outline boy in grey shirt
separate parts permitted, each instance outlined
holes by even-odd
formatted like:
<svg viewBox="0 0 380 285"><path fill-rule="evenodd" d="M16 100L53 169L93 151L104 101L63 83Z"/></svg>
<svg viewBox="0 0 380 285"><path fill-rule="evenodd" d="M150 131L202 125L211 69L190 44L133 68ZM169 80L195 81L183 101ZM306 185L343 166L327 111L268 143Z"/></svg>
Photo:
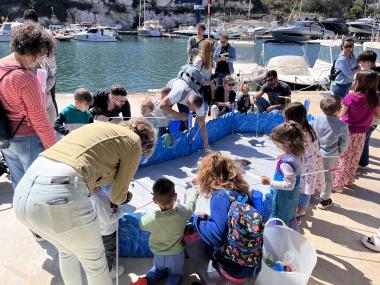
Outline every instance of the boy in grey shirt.
<svg viewBox="0 0 380 285"><path fill-rule="evenodd" d="M318 116L311 124L316 132L320 143L320 152L323 158L324 168L326 170L336 168L339 155L347 149L349 141L349 132L347 124L339 119L339 115L341 108L341 97L334 95L332 96L328 96L323 98L320 103L320 108L326 116ZM321 209L325 209L333 205L332 200L330 196L333 189L333 175L331 171L325 171L325 189L321 192L320 197L321 199L317 207ZM340 190L334 189L337 193Z"/></svg>

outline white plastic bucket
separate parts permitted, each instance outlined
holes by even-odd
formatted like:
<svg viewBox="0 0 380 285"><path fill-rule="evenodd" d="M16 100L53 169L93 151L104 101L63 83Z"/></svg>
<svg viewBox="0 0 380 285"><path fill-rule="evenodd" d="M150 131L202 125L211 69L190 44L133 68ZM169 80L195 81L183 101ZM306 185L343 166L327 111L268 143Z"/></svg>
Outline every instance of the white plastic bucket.
<svg viewBox="0 0 380 285"><path fill-rule="evenodd" d="M316 251L311 242L307 240L304 236L286 226L284 222L278 219L270 219L266 224L263 235L264 237L263 253L262 268L255 284L260 285L306 285L317 262L317 258ZM296 271L292 272L275 271L268 266L265 262L265 258L269 253L274 259L274 261L281 259L288 251L294 254L294 260L291 264L295 265ZM270 222L276 220L282 223L282 225L269 225Z"/></svg>

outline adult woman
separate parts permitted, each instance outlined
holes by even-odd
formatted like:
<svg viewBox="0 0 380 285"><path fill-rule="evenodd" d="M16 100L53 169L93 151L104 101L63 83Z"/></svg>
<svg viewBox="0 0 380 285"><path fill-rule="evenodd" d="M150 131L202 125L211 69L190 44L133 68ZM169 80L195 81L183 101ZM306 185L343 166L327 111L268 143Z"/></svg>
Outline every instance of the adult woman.
<svg viewBox="0 0 380 285"><path fill-rule="evenodd" d="M99 186L107 184L112 184L110 195L111 202L118 205L127 202L132 198L127 189L137 169L142 153L148 157L152 153L156 139L156 132L151 124L143 117L118 124L104 123L89 124L70 133L52 147L41 154L35 161L24 175L15 191L14 200L14 206L17 218L29 228L56 246L59 252L61 273L65 284L82 284L81 278L80 261L86 273L89 285L111 285L112 281L108 269L102 240L98 226L95 213L89 199L89 194Z"/></svg>
<svg viewBox="0 0 380 285"><path fill-rule="evenodd" d="M204 34L206 30L206 26L202 24L198 24L197 27L197 35L190 38L189 38L187 46L188 63L191 64L193 63L193 58L198 54L202 44L203 44L204 38Z"/></svg>
<svg viewBox="0 0 380 285"><path fill-rule="evenodd" d="M219 254L227 239L228 229L228 212L232 202L230 196L231 195L237 200L240 195L248 198L247 204L254 205L249 197L249 187L247 183L244 179L240 167L229 158L223 155L218 151L203 158L198 171L198 176L196 180L199 186L200 195L211 197L210 206L211 212L209 216L206 214L198 214L194 216L193 223L195 230L199 233L201 240L197 242L187 244L186 247L187 252L199 275L208 284L225 284L226 280L225 277L231 280L229 277L241 280L238 281L247 281L253 277L255 273L255 268L243 266L229 260L228 261ZM214 271L209 265L210 260L213 260ZM219 271L224 277L220 277Z"/></svg>
<svg viewBox="0 0 380 285"><path fill-rule="evenodd" d="M46 96L43 92L38 81L35 73L31 70L42 61L45 56L50 56L55 49L55 39L50 35L40 26L30 22L19 26L13 31L11 43L11 54L5 57L0 59L0 97L1 104L7 112L7 116L11 125L11 134L15 135L11 140L9 148L2 151L10 171L12 184L15 188L23 175L33 161L37 158L38 154L55 143L55 136L53 128L49 120L45 106Z"/></svg>
<svg viewBox="0 0 380 285"><path fill-rule="evenodd" d="M342 41L341 47L342 51L338 58L336 59L335 64L336 73L337 75L332 85L332 92L336 95L341 96L339 97L344 98L349 91L352 84L354 74L359 70L356 59L353 53L354 47L354 39L351 37L345 37Z"/></svg>
<svg viewBox="0 0 380 285"><path fill-rule="evenodd" d="M215 42L211 39L206 39L203 43L199 54L194 58L193 65L197 67L204 75L206 80L205 80L201 90L202 95L204 99L205 105L206 110L210 104L211 105L212 98L211 91L211 77L212 73L213 63L212 57L215 49Z"/></svg>
<svg viewBox="0 0 380 285"><path fill-rule="evenodd" d="M94 116L95 120L102 121L109 121L109 117L119 117L120 112L126 121L128 119L131 117L131 110L129 102L127 99L127 90L119 84L116 84L112 86L110 93L101 91L94 95L94 102L91 108L90 113Z"/></svg>
<svg viewBox="0 0 380 285"><path fill-rule="evenodd" d="M229 75L228 75L224 77L223 82L223 86L220 86L216 89L214 98L213 103L214 104L211 108L211 113L213 118L214 117L216 116L212 114L217 114L217 116L220 116L230 112L235 101L236 95L235 90L234 92L233 88L235 85L233 78Z"/></svg>

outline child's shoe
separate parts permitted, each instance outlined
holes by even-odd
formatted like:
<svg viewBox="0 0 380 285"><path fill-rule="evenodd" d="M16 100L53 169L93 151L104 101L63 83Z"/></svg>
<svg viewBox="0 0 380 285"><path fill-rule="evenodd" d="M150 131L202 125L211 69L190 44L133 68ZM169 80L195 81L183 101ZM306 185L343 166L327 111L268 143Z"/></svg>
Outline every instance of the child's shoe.
<svg viewBox="0 0 380 285"><path fill-rule="evenodd" d="M380 252L380 246L378 246L375 244L374 237L370 237L365 235L362 236L362 241L363 245L370 249L374 251Z"/></svg>
<svg viewBox="0 0 380 285"><path fill-rule="evenodd" d="M146 277L139 277L137 281L132 283L129 284L131 285L148 285L148 281Z"/></svg>
<svg viewBox="0 0 380 285"><path fill-rule="evenodd" d="M321 199L317 206L319 209L323 209L323 210L333 205L332 199L330 198L326 200L323 200Z"/></svg>
<svg viewBox="0 0 380 285"><path fill-rule="evenodd" d="M123 265L119 265L118 267L118 271L117 272L116 267L117 266L113 265L111 270L110 272L112 279L115 279L117 275L120 276L124 273L125 269Z"/></svg>

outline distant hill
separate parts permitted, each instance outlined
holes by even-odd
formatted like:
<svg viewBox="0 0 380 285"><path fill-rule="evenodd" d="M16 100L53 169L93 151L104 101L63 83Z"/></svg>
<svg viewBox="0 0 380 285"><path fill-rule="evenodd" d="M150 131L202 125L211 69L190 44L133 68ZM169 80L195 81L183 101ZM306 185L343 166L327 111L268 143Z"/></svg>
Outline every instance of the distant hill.
<svg viewBox="0 0 380 285"><path fill-rule="evenodd" d="M139 6L140 0L24 0L0 0L0 15L12 19L21 18L24 10L28 8L33 7L39 14L43 23L50 23L53 11L56 18L52 20L64 23L95 22L99 24L108 25L112 25L118 23L122 24L125 28L132 28L137 26L138 22ZM193 0L146 0L146 19L159 19L162 24L167 28L172 28L182 24L194 24L195 20L193 4L175 4L192 1ZM302 3L301 11L305 13L317 13L322 16L327 17L347 17L351 18L362 17L364 6L363 0L341 0L337 1L325 0L303 0ZM251 16L267 14L271 14L279 20L285 20L291 15L299 14L301 0L251 0ZM216 16L221 16L226 15L227 21L230 17L235 18L245 18L248 14L249 0L231 1L233 0L218 0L212 2L212 13ZM375 13L376 5L371 5L367 11ZM207 6L207 0L203 0L203 5ZM371 0L366 0L369 4Z"/></svg>

